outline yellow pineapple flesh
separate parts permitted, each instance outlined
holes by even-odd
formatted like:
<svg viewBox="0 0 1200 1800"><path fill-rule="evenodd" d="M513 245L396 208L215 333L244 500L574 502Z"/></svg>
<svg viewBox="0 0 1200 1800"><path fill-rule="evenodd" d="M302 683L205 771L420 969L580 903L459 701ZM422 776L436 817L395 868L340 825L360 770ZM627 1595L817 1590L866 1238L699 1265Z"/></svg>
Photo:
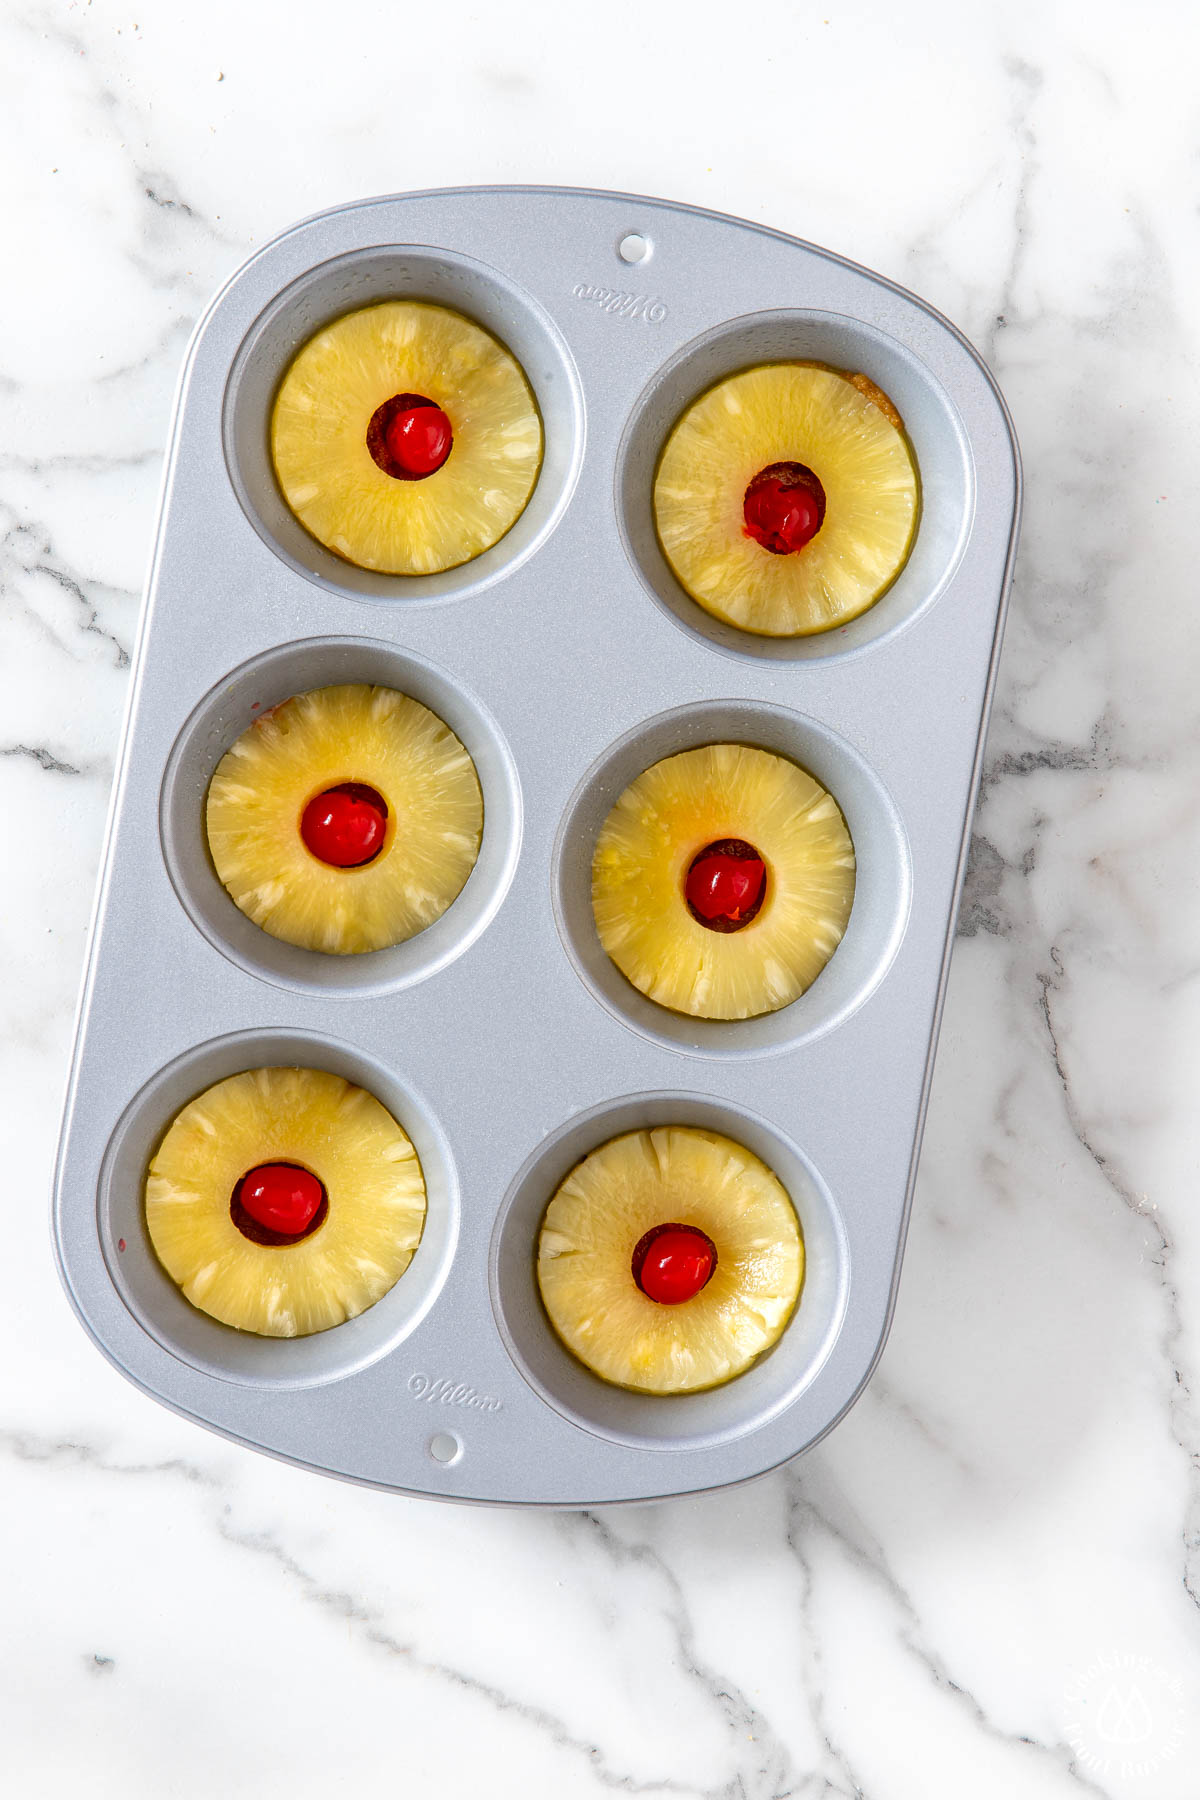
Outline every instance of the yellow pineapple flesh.
<svg viewBox="0 0 1200 1800"><path fill-rule="evenodd" d="M898 415L887 396L866 378L801 361L747 367L701 394L676 423L663 450L653 488L657 530L666 557L685 591L712 615L747 632L771 636L809 636L842 625L868 609L895 580L910 553L920 507L917 467ZM816 476L824 495L824 519L810 540L792 554L775 554L747 533L744 510L747 488L765 469L798 464Z"/></svg>
<svg viewBox="0 0 1200 1800"><path fill-rule="evenodd" d="M414 1147L401 1127L373 1095L328 1072L305 1068L258 1068L219 1081L178 1113L150 1164L145 1191L145 1220L157 1258L191 1304L227 1326L270 1337L295 1337L323 1331L361 1313L388 1292L407 1269L421 1237L426 1207L424 1178ZM233 1221L232 1202L240 1181L250 1170L269 1163L290 1163L310 1171L325 1187L329 1209L316 1230L296 1243L266 1244L250 1240Z"/></svg>
<svg viewBox="0 0 1200 1800"><path fill-rule="evenodd" d="M465 885L478 855L483 823L483 799L475 767L463 744L443 721L413 698L383 687L346 684L297 695L267 713L239 737L218 764L207 795L206 832L216 872L239 908L269 935L304 948L335 954L369 952L404 941L438 919ZM299 830L304 809L315 796L349 782L375 788L388 807L387 830L382 851L363 867L335 868L310 852Z"/></svg>
<svg viewBox="0 0 1200 1800"><path fill-rule="evenodd" d="M481 327L453 310L424 302L388 301L352 312L332 322L302 346L283 377L271 417L271 451L281 491L294 514L318 541L354 565L397 576L430 574L468 562L502 538L523 511L537 482L544 438L538 408L523 370L505 347ZM453 429L453 444L445 464L423 479L397 479L378 464L368 446L368 430L379 408L405 393L420 396L443 410Z"/></svg>
<svg viewBox="0 0 1200 1800"><path fill-rule="evenodd" d="M716 1386L741 1374L779 1339L797 1303L804 1275L804 1247L796 1211L778 1178L755 1154L725 1136L689 1127L667 1126L620 1135L593 1151L563 1181L547 1209L538 1243L537 1276L542 1299L553 1328L566 1347L593 1372L610 1383L650 1394L680 1394ZM633 1254L645 1234L669 1222L689 1226L706 1235L717 1253L712 1276L698 1294L679 1304L661 1304L642 1292L633 1276Z"/></svg>
<svg viewBox="0 0 1200 1800"><path fill-rule="evenodd" d="M599 832L593 858L592 901L598 935L607 954L632 984L657 1003L680 1013L715 1020L741 1019L775 1011L795 1000L816 979L842 939L853 903L856 859L846 823L834 799L813 777L787 758L748 745L719 743L679 753L652 765L623 792ZM692 863L708 845L739 839L755 848L767 868L762 905L748 923L731 933L713 931L693 915L686 901L685 884Z"/></svg>

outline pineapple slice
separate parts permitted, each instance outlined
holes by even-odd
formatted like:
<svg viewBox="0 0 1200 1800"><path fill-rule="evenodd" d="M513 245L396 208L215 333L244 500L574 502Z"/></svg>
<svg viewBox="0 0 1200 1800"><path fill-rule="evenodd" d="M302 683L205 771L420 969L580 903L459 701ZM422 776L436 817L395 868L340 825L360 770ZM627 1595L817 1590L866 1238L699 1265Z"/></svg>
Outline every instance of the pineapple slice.
<svg viewBox="0 0 1200 1800"><path fill-rule="evenodd" d="M192 1101L175 1117L150 1165L145 1191L146 1223L158 1260L192 1305L228 1326L270 1337L303 1336L330 1328L361 1313L388 1292L408 1267L422 1234L426 1203L420 1160L406 1134L375 1097L331 1073L307 1068L259 1068L221 1080ZM313 1229L289 1242L234 1222L242 1179L263 1166L291 1165L310 1172L324 1189L326 1203Z"/></svg>
<svg viewBox="0 0 1200 1800"><path fill-rule="evenodd" d="M653 488L656 523L665 556L686 592L712 615L745 631L770 636L809 636L844 624L869 608L893 582L909 556L918 517L919 492L916 466L899 417L887 397L867 379L807 362L754 366L727 377L699 397L676 422L663 451ZM809 518L791 520L792 535L766 541L756 522L750 490L774 473L777 518L786 498L813 496Z"/></svg>
<svg viewBox="0 0 1200 1800"><path fill-rule="evenodd" d="M472 871L482 838L483 802L475 766L461 742L443 721L416 700L383 687L341 684L293 697L267 713L239 737L218 764L209 789L206 812L208 842L217 873L239 908L269 935L304 948L335 954L368 952L399 943L428 926L450 906ZM301 830L310 801L348 784L368 786L386 806L381 850L360 866L336 866L312 852Z"/></svg>
<svg viewBox="0 0 1200 1800"><path fill-rule="evenodd" d="M360 567L395 575L427 575L467 562L495 544L514 524L529 500L540 470L543 438L537 405L521 367L503 345L474 322L447 308L422 302L389 301L352 312L332 322L302 346L284 375L272 412L271 453L283 497L300 522L325 547ZM380 433L391 403L402 400L439 409L451 448L435 447L423 463L398 469L381 445Z"/></svg>
<svg viewBox="0 0 1200 1800"><path fill-rule="evenodd" d="M717 1386L740 1374L777 1341L796 1306L804 1274L804 1243L791 1200L773 1172L749 1150L720 1134L676 1125L629 1133L611 1140L590 1153L561 1183L546 1212L538 1243L537 1278L552 1328L571 1352L601 1379L646 1394L679 1394ZM668 1223L704 1237L714 1253L709 1278L691 1297L663 1304L642 1289L635 1277L636 1258L646 1238Z"/></svg>
<svg viewBox="0 0 1200 1800"><path fill-rule="evenodd" d="M796 999L815 979L842 940L854 896L855 855L845 821L832 796L806 772L784 757L751 746L723 743L685 751L652 765L624 791L600 830L592 863L592 903L598 934L609 957L636 988L664 1007L706 1019L742 1019L774 1011ZM758 908L729 925L707 923L689 904L689 876L704 851L730 841L745 844L761 857L764 879Z"/></svg>

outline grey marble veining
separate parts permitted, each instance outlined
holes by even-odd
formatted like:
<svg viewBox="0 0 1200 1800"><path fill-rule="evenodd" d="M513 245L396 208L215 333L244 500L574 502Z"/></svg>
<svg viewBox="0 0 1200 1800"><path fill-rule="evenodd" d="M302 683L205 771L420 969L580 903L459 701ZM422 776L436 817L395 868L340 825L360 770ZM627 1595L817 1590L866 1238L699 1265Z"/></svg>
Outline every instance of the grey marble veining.
<svg viewBox="0 0 1200 1800"><path fill-rule="evenodd" d="M447 47L444 16L350 0L334 14L301 0L286 29L220 0L201 13L77 4L11 8L0 22L0 149L11 272L0 294L0 779L5 822L1 1063L9 1289L0 1316L0 1515L4 1544L0 1772L25 1793L313 1795L396 1780L416 1793L946 1799L1192 1796L1197 1738L1196 1091L1200 713L1191 496L1197 487L1193 19L1185 6L982 9L794 8L738 32L713 4L569 13L532 4L463 15ZM49 1262L44 1198L173 382L189 329L208 294L248 251L293 218L360 193L482 180L542 180L658 192L775 224L860 259L930 297L986 350L1014 409L1027 471L1024 537L897 1319L879 1376L846 1423L802 1463L737 1494L594 1517L461 1513L342 1488L238 1452L154 1408L107 1370L71 1321Z"/></svg>

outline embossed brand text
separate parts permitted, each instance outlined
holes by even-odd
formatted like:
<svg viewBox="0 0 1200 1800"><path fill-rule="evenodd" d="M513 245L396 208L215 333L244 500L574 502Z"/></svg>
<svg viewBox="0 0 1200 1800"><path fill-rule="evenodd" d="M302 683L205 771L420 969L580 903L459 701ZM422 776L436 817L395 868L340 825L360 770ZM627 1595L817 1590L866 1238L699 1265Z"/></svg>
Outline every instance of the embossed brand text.
<svg viewBox="0 0 1200 1800"><path fill-rule="evenodd" d="M667 307L657 298L643 294L636 294L584 283L576 283L571 291L574 297L597 304L606 314L627 319L640 319L651 324L660 322L667 317Z"/></svg>
<svg viewBox="0 0 1200 1800"><path fill-rule="evenodd" d="M422 1372L414 1372L407 1382L408 1390L415 1398L426 1403L436 1403L493 1412L503 1409L499 1399L479 1392L466 1383L457 1383L450 1379L436 1379Z"/></svg>

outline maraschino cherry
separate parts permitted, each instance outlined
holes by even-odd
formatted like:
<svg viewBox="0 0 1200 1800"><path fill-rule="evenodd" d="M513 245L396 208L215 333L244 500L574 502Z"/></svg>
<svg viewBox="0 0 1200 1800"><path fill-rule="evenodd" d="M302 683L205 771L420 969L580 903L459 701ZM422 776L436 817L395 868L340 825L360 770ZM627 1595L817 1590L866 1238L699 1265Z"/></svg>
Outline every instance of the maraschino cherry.
<svg viewBox="0 0 1200 1800"><path fill-rule="evenodd" d="M450 420L442 408L425 396L406 393L392 397L377 409L368 426L367 446L378 466L395 479L420 481L437 472L449 457L453 444L453 432Z"/></svg>
<svg viewBox="0 0 1200 1800"><path fill-rule="evenodd" d="M640 1239L633 1253L632 1270L635 1283L648 1298L660 1304L675 1305L691 1299L702 1290L711 1278L717 1263L716 1249L711 1239L696 1227L684 1224L670 1223L655 1227Z"/></svg>
<svg viewBox="0 0 1200 1800"><path fill-rule="evenodd" d="M231 1204L231 1217L243 1234L255 1242L272 1245L294 1243L311 1233L322 1221L328 1209L326 1191L319 1179L303 1167L287 1163L264 1163L249 1170L236 1185Z"/></svg>
<svg viewBox="0 0 1200 1800"><path fill-rule="evenodd" d="M307 804L301 817L300 832L305 845L316 858L336 868L357 868L373 861L383 849L386 834L388 807L376 789L362 783L344 783L323 791Z"/></svg>
<svg viewBox="0 0 1200 1800"><path fill-rule="evenodd" d="M694 917L709 929L724 932L737 931L749 923L761 908L766 886L766 866L754 847L742 840L722 840L709 845L698 854L689 868L685 882L685 898Z"/></svg>
<svg viewBox="0 0 1200 1800"><path fill-rule="evenodd" d="M747 487L743 503L744 533L774 555L790 554L799 551L817 534L824 520L825 498L823 487L814 473L803 464L785 462L769 465L757 474Z"/></svg>

